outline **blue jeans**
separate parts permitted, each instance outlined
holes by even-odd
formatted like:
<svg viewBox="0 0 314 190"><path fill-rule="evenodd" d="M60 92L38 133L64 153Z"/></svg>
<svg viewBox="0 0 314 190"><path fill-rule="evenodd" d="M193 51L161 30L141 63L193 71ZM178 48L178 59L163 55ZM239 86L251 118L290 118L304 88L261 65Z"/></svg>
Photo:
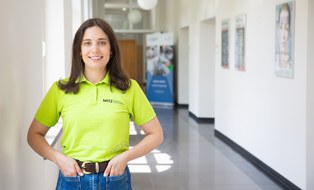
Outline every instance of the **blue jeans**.
<svg viewBox="0 0 314 190"><path fill-rule="evenodd" d="M86 174L83 176L65 177L60 170L58 180L56 190L132 190L131 183L131 174L128 167L126 167L125 171L122 175L118 176L112 176L104 177L103 174L104 173Z"/></svg>

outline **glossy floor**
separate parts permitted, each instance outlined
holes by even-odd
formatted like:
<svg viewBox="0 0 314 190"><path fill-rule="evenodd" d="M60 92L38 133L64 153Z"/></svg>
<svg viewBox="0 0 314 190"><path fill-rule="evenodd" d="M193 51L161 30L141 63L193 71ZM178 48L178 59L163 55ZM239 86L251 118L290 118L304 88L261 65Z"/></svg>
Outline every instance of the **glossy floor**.
<svg viewBox="0 0 314 190"><path fill-rule="evenodd" d="M133 189L136 190L229 190L278 190L281 188L220 140L214 136L214 124L200 124L188 116L188 110L184 108L174 109L164 109L156 108L156 112L164 130L164 142L160 147L147 155L131 162L130 167L132 173ZM131 135L130 142L133 146L143 138L143 132L137 127L131 127Z"/></svg>

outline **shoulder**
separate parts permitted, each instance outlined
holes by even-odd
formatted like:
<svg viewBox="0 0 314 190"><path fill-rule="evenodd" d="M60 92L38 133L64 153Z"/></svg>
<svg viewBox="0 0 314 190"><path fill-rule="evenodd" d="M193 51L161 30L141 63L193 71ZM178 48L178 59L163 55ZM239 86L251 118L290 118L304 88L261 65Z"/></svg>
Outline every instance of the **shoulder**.
<svg viewBox="0 0 314 190"><path fill-rule="evenodd" d="M59 79L61 80L54 81L50 88L51 91L52 89L55 93L62 94L63 92L63 90L61 90L61 85L64 85L68 83L69 82L69 78L65 78L63 79Z"/></svg>
<svg viewBox="0 0 314 190"><path fill-rule="evenodd" d="M60 79L56 81L55 81L53 85L57 85L59 88L61 85L65 85L69 82L69 78L67 78L61 79L63 78Z"/></svg>
<svg viewBox="0 0 314 190"><path fill-rule="evenodd" d="M136 96L137 93L138 95L138 93L143 91L141 87L137 81L133 79L130 79L130 84L129 88L125 91L121 93L124 94L128 96Z"/></svg>
<svg viewBox="0 0 314 190"><path fill-rule="evenodd" d="M54 82L54 83L59 84L59 83L66 84L69 82L69 78L63 78L65 79L60 79Z"/></svg>
<svg viewBox="0 0 314 190"><path fill-rule="evenodd" d="M132 79L130 79L130 89L129 87L128 92L130 90L134 90L132 91L137 90L141 89L140 85L139 84L136 80Z"/></svg>
<svg viewBox="0 0 314 190"><path fill-rule="evenodd" d="M132 87L132 85L137 85L138 86L139 85L137 81L133 79L130 79L130 83Z"/></svg>

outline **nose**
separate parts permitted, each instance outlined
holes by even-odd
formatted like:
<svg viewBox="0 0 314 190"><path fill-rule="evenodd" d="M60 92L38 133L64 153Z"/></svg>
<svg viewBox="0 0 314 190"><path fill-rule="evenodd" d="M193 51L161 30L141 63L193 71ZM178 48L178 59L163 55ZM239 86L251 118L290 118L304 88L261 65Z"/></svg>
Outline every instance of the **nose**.
<svg viewBox="0 0 314 190"><path fill-rule="evenodd" d="M285 40L286 36L285 38L285 32L283 30L281 33L282 40Z"/></svg>
<svg viewBox="0 0 314 190"><path fill-rule="evenodd" d="M91 51L94 52L98 52L99 48L97 44L98 43L94 43L91 48Z"/></svg>
<svg viewBox="0 0 314 190"><path fill-rule="evenodd" d="M287 24L285 24L282 31L282 37L286 40L287 39L289 34L287 33L289 33Z"/></svg>

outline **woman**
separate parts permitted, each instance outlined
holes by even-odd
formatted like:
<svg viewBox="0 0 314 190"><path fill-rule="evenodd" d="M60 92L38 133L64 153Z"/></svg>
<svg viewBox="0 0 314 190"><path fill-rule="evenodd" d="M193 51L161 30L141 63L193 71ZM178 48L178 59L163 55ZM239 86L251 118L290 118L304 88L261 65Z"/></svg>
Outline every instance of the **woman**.
<svg viewBox="0 0 314 190"><path fill-rule="evenodd" d="M279 63L279 67L284 68L289 68L290 66L289 62L290 60L289 44L290 36L290 9L288 3L285 3L281 5L279 14L278 33L279 39L278 37L279 43L279 55L278 59Z"/></svg>
<svg viewBox="0 0 314 190"><path fill-rule="evenodd" d="M161 144L163 137L162 129L154 111L140 87L134 80L129 79L122 69L118 41L110 25L103 20L94 18L85 21L75 34L72 50L72 65L70 78L55 82L47 93L37 111L28 131L28 143L38 154L56 163L60 170L56 189L95 189L131 189L131 178L127 163L148 153ZM56 124L61 115L63 122L63 134L61 141L62 153L52 148L44 138L49 129ZM140 142L129 150L129 127L131 119L144 130L145 136Z"/></svg>

